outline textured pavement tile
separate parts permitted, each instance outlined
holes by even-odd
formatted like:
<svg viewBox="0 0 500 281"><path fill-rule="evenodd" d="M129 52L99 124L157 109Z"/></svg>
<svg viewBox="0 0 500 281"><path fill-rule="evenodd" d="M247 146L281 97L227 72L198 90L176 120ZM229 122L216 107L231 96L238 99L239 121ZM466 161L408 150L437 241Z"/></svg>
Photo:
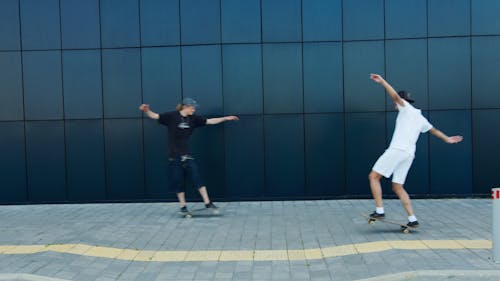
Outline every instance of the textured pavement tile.
<svg viewBox="0 0 500 281"><path fill-rule="evenodd" d="M176 213L178 205L171 203L47 205L0 206L0 214L3 226L0 230L0 273L31 273L73 280L251 280L352 280L411 270L436 269L500 269L500 265L492 262L491 254L491 199L442 199L438 200L413 200L415 210L422 227L406 236L392 225L379 223L369 226L361 214L373 211L373 200L341 200L250 202L221 203L223 216L182 219ZM401 223L407 220L399 200L384 200L387 218ZM190 203L190 208L200 207L201 203Z"/></svg>

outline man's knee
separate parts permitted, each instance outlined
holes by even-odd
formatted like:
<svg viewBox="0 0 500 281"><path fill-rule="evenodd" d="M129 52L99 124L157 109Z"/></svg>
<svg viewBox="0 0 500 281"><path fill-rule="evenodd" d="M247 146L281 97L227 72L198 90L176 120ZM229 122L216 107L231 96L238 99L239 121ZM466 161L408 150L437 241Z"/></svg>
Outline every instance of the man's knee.
<svg viewBox="0 0 500 281"><path fill-rule="evenodd" d="M396 183L393 182L392 184L392 188L393 192L397 193L403 190L404 190L404 188L402 184Z"/></svg>
<svg viewBox="0 0 500 281"><path fill-rule="evenodd" d="M370 181L373 180L380 180L381 176L380 174L374 171L371 171L368 176L368 177Z"/></svg>

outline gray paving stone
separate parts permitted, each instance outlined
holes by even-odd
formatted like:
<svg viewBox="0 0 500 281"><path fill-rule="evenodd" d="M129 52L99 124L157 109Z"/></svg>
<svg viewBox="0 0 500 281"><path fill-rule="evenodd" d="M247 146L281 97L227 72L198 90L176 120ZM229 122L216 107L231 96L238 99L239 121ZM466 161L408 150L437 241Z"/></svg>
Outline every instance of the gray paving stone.
<svg viewBox="0 0 500 281"><path fill-rule="evenodd" d="M270 279L272 276L272 272L265 272L253 271L252 273L251 271L252 279L260 279L258 278L265 279Z"/></svg>
<svg viewBox="0 0 500 281"><path fill-rule="evenodd" d="M232 273L221 272L217 272L217 274L216 272L213 280L228 279L232 279L234 274Z"/></svg>
<svg viewBox="0 0 500 281"><path fill-rule="evenodd" d="M57 272L54 276L54 277L63 279L67 279L71 280L79 273L72 271L60 270L62 271Z"/></svg>
<svg viewBox="0 0 500 281"><path fill-rule="evenodd" d="M422 227L411 235L404 235L391 225L377 224L370 226L360 214L373 211L373 200L332 200L276 202L240 202L222 203L223 216L185 220L176 215L178 204L164 203L0 206L2 225L0 232L0 244L50 244L75 243L133 249L156 250L240 250L298 249L336 246L355 243L390 240L491 239L491 199L443 199L439 200L413 200L414 207ZM0 273L32 273L76 280L134 280L142 277L151 280L280 280L286 278L292 280L352 280L407 270L438 269L499 269L500 265L492 263L490 250L479 249L475 250L393 250L360 255L356 254L323 260L301 261L270 261L160 263L124 261L49 252L30 255L0 255ZM398 200L385 200L386 215L392 220L401 221L407 220ZM189 203L191 208L198 207L201 203ZM451 224L457 228L443 227Z"/></svg>
<svg viewBox="0 0 500 281"><path fill-rule="evenodd" d="M74 277L72 280L77 281L92 281L96 280L99 276L86 274L85 273L81 273Z"/></svg>
<svg viewBox="0 0 500 281"><path fill-rule="evenodd" d="M159 273L155 272L149 272L147 273L142 273L137 276L135 280L140 281L154 281L158 277Z"/></svg>
<svg viewBox="0 0 500 281"><path fill-rule="evenodd" d="M94 280L97 281L112 281L116 280L114 278L104 277L100 276L102 277L98 277L98 278Z"/></svg>
<svg viewBox="0 0 500 281"><path fill-rule="evenodd" d="M244 280L251 279L252 275L252 272L250 271L241 271L239 272L235 272L233 276L233 279L238 280Z"/></svg>

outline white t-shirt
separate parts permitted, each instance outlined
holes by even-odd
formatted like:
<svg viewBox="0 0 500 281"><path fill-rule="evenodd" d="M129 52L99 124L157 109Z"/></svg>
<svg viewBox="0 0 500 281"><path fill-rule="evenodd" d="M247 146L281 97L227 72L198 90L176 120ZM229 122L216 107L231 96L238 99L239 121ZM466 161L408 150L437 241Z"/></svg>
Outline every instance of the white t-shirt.
<svg viewBox="0 0 500 281"><path fill-rule="evenodd" d="M425 117L421 114L421 110L415 108L405 100L403 100L404 106L397 104L399 112L397 116L395 128L389 148L394 148L406 151L413 156L416 149L416 143L419 137L420 133L424 133L428 131L433 127Z"/></svg>

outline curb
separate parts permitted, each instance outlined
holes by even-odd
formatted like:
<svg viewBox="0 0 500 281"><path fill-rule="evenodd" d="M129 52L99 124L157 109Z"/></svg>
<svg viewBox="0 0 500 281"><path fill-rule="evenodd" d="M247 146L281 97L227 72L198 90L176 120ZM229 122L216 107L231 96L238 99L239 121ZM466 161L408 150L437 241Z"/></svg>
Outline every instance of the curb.
<svg viewBox="0 0 500 281"><path fill-rule="evenodd" d="M378 276L365 279L359 279L355 281L391 281L412 280L416 278L423 277L444 277L448 278L459 277L497 277L496 281L500 279L500 270L421 270L417 271L412 271L404 272L393 274Z"/></svg>
<svg viewBox="0 0 500 281"><path fill-rule="evenodd" d="M11 281L70 281L70 280L55 278L47 277L38 275L17 273L15 274L0 274L0 280Z"/></svg>

